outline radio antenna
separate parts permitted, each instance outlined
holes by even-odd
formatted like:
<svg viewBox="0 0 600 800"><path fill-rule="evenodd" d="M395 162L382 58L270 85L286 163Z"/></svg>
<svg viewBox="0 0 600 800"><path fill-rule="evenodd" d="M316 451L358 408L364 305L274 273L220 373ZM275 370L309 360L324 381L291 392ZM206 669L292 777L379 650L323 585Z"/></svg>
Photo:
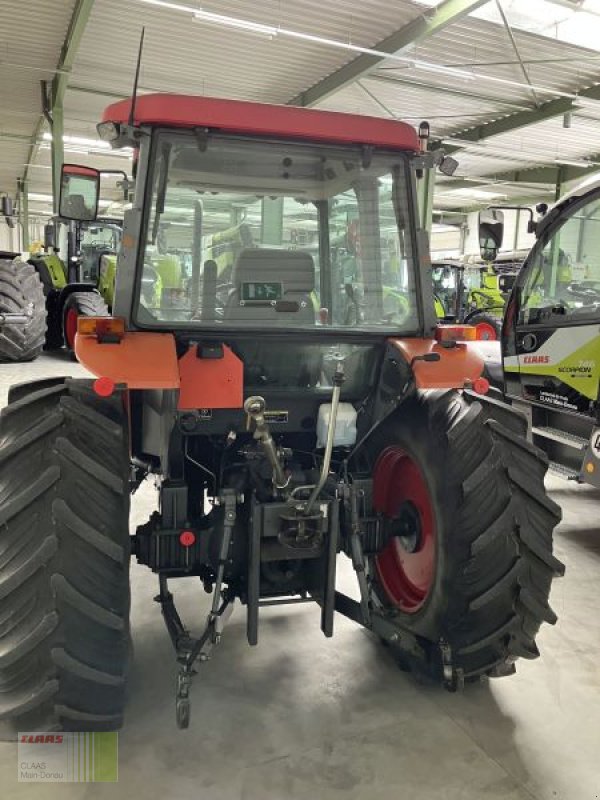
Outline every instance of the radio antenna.
<svg viewBox="0 0 600 800"><path fill-rule="evenodd" d="M132 128L134 124L134 116L137 97L138 82L139 78L144 41L145 31L145 27L142 27L138 51L137 62L134 80L132 97L128 124Z"/></svg>

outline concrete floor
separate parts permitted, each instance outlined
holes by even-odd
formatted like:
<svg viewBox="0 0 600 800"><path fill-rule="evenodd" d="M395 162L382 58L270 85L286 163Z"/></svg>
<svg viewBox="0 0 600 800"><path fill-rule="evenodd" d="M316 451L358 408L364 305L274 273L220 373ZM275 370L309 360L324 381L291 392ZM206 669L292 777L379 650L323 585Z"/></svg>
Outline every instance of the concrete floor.
<svg viewBox="0 0 600 800"><path fill-rule="evenodd" d="M174 715L174 659L158 608L152 601L156 588L154 575L135 564L132 569L134 664L126 725L120 734L119 783L110 785L18 784L16 746L9 742L0 743L0 799L5 800L71 798L154 798L214 800L383 800L443 798L447 800L598 800L600 793L600 566L599 493L550 477L550 494L563 508L564 518L556 536L555 553L567 564L567 575L553 586L552 604L560 619L556 627L544 626L538 641L542 657L534 662L521 661L516 676L475 686L458 695L415 683L410 676L398 671L386 650L361 628L338 616L333 640L321 637L317 610L311 606L264 611L258 649L246 646L243 610L236 610L212 661L202 666L192 689L192 722L187 733L176 730ZM0 404L4 404L9 384L47 375L84 374L82 368L60 355L45 355L30 365L0 365ZM192 578L174 585L186 619L203 621L209 600ZM134 525L154 506L155 493L149 484L134 497ZM353 577L345 562L341 573L345 584Z"/></svg>

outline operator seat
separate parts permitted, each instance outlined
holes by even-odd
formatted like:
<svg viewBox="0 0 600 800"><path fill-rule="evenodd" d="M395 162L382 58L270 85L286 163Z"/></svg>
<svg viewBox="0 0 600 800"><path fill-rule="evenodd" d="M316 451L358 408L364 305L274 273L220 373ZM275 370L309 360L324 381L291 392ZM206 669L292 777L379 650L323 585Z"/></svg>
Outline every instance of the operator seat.
<svg viewBox="0 0 600 800"><path fill-rule="evenodd" d="M237 325L276 327L310 325L315 325L315 308L313 302L313 294L315 287L315 266L312 256L308 253L301 251L261 248L248 248L240 252L234 265L232 275L233 287L225 302L224 315L224 322L233 322ZM242 285L251 283L264 284L281 284L281 303L297 304L297 310L278 310L268 302L248 302L243 300Z"/></svg>
<svg viewBox="0 0 600 800"><path fill-rule="evenodd" d="M83 195L79 194L70 194L65 200L63 209L68 217L72 217L73 219L90 220L94 218L94 211L87 206Z"/></svg>

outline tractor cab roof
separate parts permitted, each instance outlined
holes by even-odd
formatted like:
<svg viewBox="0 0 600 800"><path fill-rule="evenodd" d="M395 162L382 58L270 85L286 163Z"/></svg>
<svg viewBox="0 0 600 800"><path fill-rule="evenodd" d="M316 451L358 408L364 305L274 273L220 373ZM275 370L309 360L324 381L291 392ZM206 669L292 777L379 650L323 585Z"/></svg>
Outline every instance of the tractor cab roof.
<svg viewBox="0 0 600 800"><path fill-rule="evenodd" d="M187 129L208 128L236 134L298 139L339 144L366 145L380 148L413 151L419 151L418 137L413 127L403 122L373 117L295 107L207 97L170 94L148 94L138 96L135 103L134 124L140 126L155 126ZM103 123L127 124L130 116L131 98L109 105L103 115Z"/></svg>

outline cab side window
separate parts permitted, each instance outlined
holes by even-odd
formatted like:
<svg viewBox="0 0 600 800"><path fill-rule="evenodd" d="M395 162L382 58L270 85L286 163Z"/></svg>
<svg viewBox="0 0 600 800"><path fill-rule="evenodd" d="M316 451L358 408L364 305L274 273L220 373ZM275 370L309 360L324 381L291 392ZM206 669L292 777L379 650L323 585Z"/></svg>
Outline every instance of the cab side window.
<svg viewBox="0 0 600 800"><path fill-rule="evenodd" d="M600 199L595 199L573 212L560 227L551 232L542 248L538 250L530 269L523 291L519 322L523 324L569 324L597 317L600 310Z"/></svg>

